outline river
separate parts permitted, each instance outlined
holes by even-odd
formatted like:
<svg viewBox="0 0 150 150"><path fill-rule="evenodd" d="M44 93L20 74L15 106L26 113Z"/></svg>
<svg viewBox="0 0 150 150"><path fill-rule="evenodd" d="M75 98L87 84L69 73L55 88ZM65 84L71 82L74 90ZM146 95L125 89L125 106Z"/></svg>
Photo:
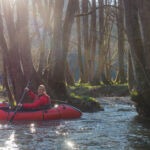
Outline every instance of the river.
<svg viewBox="0 0 150 150"><path fill-rule="evenodd" d="M150 150L150 123L145 120L143 120L138 117L134 107L132 104L124 103L107 103L103 101L104 111L93 113L83 113L82 119L70 120L64 120L36 122L14 122L13 124L9 124L6 122L0 122L0 150ZM108 99L111 100L111 98Z"/></svg>

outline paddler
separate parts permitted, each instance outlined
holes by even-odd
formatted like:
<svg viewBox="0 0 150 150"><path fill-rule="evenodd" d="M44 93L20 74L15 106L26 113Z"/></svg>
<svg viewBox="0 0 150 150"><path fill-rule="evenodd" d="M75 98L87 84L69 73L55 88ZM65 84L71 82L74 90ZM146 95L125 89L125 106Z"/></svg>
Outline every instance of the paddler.
<svg viewBox="0 0 150 150"><path fill-rule="evenodd" d="M30 89L26 87L25 90L34 101L31 103L25 103L23 104L19 103L18 106L23 108L24 109L39 109L48 108L50 105L51 101L49 96L47 95L45 86L44 85L40 85L38 88L37 93L38 91L38 95L34 94L31 90L28 90Z"/></svg>

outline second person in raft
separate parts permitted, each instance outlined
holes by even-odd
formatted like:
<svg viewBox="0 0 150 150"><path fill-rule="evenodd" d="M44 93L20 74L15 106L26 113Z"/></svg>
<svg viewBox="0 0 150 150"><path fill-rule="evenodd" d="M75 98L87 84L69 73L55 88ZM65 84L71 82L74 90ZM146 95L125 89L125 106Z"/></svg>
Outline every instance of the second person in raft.
<svg viewBox="0 0 150 150"><path fill-rule="evenodd" d="M20 104L19 102L18 106L23 108L24 109L40 109L47 108L49 107L51 102L50 98L46 93L46 89L44 85L41 85L39 86L37 92L38 90L38 95L34 94L33 92L29 90L30 89L26 87L25 90L34 101L33 103L28 103Z"/></svg>

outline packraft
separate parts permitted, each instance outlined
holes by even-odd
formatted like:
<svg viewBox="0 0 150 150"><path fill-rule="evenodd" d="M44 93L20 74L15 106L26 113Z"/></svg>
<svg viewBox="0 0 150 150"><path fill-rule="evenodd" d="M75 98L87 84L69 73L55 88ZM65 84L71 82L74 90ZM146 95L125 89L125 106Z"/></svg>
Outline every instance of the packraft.
<svg viewBox="0 0 150 150"><path fill-rule="evenodd" d="M47 109L39 110L34 110L22 111L18 111L15 116L14 119L15 120L50 120L67 119L73 119L80 118L82 116L82 112L78 109L72 106L64 104L60 105L59 106ZM1 102L0 107L0 120L10 120L12 116L13 116L15 111L9 109L8 105L4 103L3 105Z"/></svg>

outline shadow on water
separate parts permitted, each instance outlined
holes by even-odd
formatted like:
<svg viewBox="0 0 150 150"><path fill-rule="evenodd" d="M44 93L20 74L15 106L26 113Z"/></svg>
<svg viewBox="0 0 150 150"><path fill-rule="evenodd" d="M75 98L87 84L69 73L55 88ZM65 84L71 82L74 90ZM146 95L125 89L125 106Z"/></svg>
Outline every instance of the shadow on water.
<svg viewBox="0 0 150 150"><path fill-rule="evenodd" d="M130 147L132 147L132 149L137 150L149 150L150 148L150 120L148 120L145 118L139 116L135 116L131 123L130 122L129 128L130 134L128 135L128 139L130 142Z"/></svg>

